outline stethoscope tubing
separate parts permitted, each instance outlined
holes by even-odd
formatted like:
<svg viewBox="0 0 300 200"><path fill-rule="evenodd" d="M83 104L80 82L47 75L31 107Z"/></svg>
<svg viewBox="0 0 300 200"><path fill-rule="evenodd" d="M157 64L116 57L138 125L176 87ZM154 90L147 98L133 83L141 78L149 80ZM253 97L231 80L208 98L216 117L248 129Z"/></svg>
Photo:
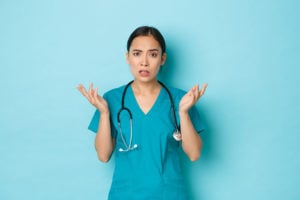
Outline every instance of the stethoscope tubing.
<svg viewBox="0 0 300 200"><path fill-rule="evenodd" d="M127 152L135 149L139 146L136 144L135 143L132 147L132 136L133 138L132 129L132 124L133 116L131 111L129 108L125 107L125 98L128 87L133 83L133 80L126 85L122 94L121 108L119 110L117 114L117 120L119 128L121 138L124 145L126 149L121 148L120 147L119 152ZM161 86L165 89L169 97L170 101L171 107L174 123L175 129L176 129L173 135L174 139L178 141L180 141L181 140L180 127L177 123L177 119L176 115L174 102L170 91L169 90L161 81L158 81ZM121 121L120 116L122 111L126 111L129 115L130 121L130 132L129 145L126 141L123 134L121 126Z"/></svg>

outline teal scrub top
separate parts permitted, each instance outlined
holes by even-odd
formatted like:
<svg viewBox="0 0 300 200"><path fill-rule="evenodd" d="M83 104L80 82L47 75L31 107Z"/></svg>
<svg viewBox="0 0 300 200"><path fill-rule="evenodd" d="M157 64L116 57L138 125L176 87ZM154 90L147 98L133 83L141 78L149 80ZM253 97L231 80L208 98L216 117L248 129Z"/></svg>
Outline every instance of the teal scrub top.
<svg viewBox="0 0 300 200"><path fill-rule="evenodd" d="M174 119L171 108L170 99L166 90L162 87L158 96L151 109L145 114L140 108L136 100L133 92L131 86L129 86L125 96L125 107L129 108L132 113L132 145L137 144L139 148L126 152L118 152L119 148L127 149L126 148L121 138L117 120L117 114L121 106L121 100L125 85L118 88L113 89L104 94L103 97L107 102L110 110L112 138L116 138L116 145L114 153L115 159L115 167L111 186L108 199L111 200L122 200L126 199L135 200L147 200L151 199L160 200L168 200L172 199L181 200L185 200L189 199L186 189L179 155L181 146L181 142L176 141L173 137L173 133L175 130ZM130 134L130 126L129 115L125 110L121 114L121 125L123 135L128 145ZM200 133L204 128L198 112L195 107L192 107L189 112L190 117L196 131ZM179 103L182 97L186 92L182 90L170 87L169 89L173 98L178 122L179 123L178 109ZM97 109L89 125L89 129L96 133L98 128L100 114Z"/></svg>

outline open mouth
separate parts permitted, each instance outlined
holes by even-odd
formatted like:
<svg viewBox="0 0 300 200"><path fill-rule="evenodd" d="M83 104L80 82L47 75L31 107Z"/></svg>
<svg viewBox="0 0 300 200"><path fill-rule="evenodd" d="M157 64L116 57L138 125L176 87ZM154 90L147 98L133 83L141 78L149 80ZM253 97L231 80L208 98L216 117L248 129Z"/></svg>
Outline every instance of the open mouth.
<svg viewBox="0 0 300 200"><path fill-rule="evenodd" d="M147 70L140 70L139 73L141 76L147 76L151 73Z"/></svg>

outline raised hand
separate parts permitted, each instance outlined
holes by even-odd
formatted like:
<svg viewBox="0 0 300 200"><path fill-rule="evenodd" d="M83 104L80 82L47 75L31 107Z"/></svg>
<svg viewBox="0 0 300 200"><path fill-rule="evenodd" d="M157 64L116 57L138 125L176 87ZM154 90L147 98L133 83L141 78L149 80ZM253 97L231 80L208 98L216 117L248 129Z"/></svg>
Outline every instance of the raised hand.
<svg viewBox="0 0 300 200"><path fill-rule="evenodd" d="M188 112L188 111L192 106L196 104L199 99L203 96L208 85L207 83L202 86L201 90L199 89L199 85L196 85L191 88L182 98L179 104L179 111L182 112Z"/></svg>
<svg viewBox="0 0 300 200"><path fill-rule="evenodd" d="M98 95L98 88L97 86L94 90L93 88L93 84L91 83L90 83L88 91L85 88L82 84L79 84L77 87L77 88L86 99L102 113L105 112L109 112L108 106L106 101L102 97Z"/></svg>

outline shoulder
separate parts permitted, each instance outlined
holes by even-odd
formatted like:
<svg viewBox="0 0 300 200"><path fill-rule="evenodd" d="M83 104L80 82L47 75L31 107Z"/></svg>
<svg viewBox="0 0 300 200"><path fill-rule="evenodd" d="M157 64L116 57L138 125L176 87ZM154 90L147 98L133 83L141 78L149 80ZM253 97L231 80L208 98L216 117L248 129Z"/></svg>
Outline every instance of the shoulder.
<svg viewBox="0 0 300 200"><path fill-rule="evenodd" d="M181 99L183 95L184 96L187 92L185 90L178 88L170 86L166 86L170 92L174 99L179 99L177 98Z"/></svg>
<svg viewBox="0 0 300 200"><path fill-rule="evenodd" d="M182 95L186 94L186 91L182 89L173 87L169 87L170 92L176 95Z"/></svg>
<svg viewBox="0 0 300 200"><path fill-rule="evenodd" d="M173 98L175 104L177 104L187 92L185 90L175 87L167 85L163 83L163 86L165 86L169 92L172 97L172 100Z"/></svg>
<svg viewBox="0 0 300 200"><path fill-rule="evenodd" d="M115 106L120 105L122 97L123 92L125 87L125 85L123 85L118 87L117 87L110 90L105 93L104 93L103 97L107 102L111 111L114 107Z"/></svg>
<svg viewBox="0 0 300 200"><path fill-rule="evenodd" d="M103 97L106 99L115 98L121 96L124 90L125 86L126 85L122 85L122 86L117 87L110 90L105 93L104 93Z"/></svg>

